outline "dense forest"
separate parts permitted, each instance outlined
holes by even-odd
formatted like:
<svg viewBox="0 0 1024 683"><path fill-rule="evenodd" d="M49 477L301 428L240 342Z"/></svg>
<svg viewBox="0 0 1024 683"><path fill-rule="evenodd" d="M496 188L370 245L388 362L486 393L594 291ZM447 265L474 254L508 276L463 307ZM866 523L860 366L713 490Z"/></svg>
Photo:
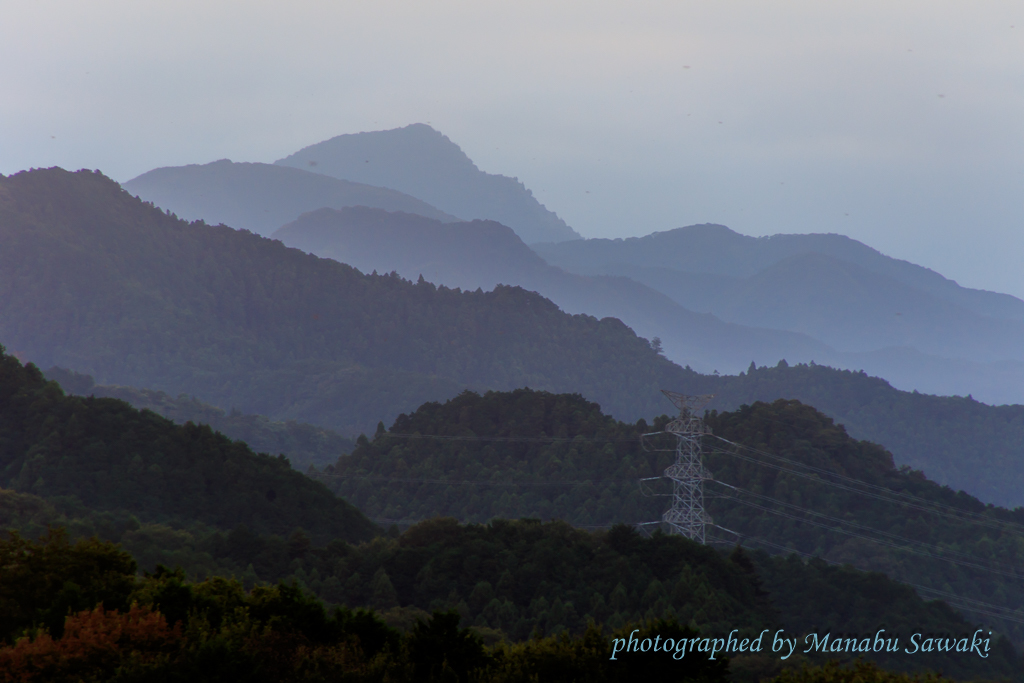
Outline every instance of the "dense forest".
<svg viewBox="0 0 1024 683"><path fill-rule="evenodd" d="M564 315L545 299L511 286L488 292L462 292L385 275L365 275L341 264L309 256L246 232L182 221L132 197L101 174L50 169L17 174L0 180L0 293L0 338L14 354L47 367L56 364L95 376L98 382L187 395L224 409L226 416L264 415L271 421L311 423L350 438L427 401L453 397L466 388L511 389L520 387L579 392L619 419L648 418L663 411L657 389L719 394L715 408L730 409L755 401L797 397L846 425L852 435L887 445L900 463L922 470L935 480L1009 508L1024 503L1020 460L1024 438L1024 407L992 407L965 398L928 396L895 390L882 380L814 365L754 369L738 376L703 375L674 365L616 320ZM276 437L236 419L219 420L202 418L230 436L251 439L270 454L296 450L296 462L308 462L299 452L324 436L270 426ZM186 407L150 396L170 412L183 415Z"/></svg>
<svg viewBox="0 0 1024 683"><path fill-rule="evenodd" d="M275 422L264 416L224 410L185 394L172 397L166 392L122 386L97 385L91 376L62 368L54 367L45 371L46 378L58 382L67 394L120 399L141 410L149 410L180 424L188 422L204 424L234 440L244 441L255 452L286 456L295 470L304 471L311 465L321 467L333 463L340 454L351 452L354 447L354 440L340 435L332 430L293 420Z"/></svg>
<svg viewBox="0 0 1024 683"><path fill-rule="evenodd" d="M968 492L985 501L1008 507L1024 506L1024 468L1019 467L1024 455L1024 405L990 406L967 397L936 396L897 390L884 380L864 373L841 370L810 364L789 365L784 362L775 367L751 367L747 372L734 376L688 378L676 389L685 393L716 393L712 408L733 409L743 404L785 398L798 399L842 423L852 436L883 445L893 453L897 463L924 471L930 479Z"/></svg>
<svg viewBox="0 0 1024 683"><path fill-rule="evenodd" d="M301 528L316 539L366 540L377 533L377 528L351 505L331 494L324 486L293 470L285 458L253 453L244 442L233 441L206 426L189 423L179 426L149 411L138 411L121 400L67 396L56 382L48 382L33 364L23 365L0 347L0 486L99 510L126 511L152 522L191 521L228 529L243 525L258 532L285 534Z"/></svg>
<svg viewBox="0 0 1024 683"><path fill-rule="evenodd" d="M1024 596L1016 567L1024 563L1024 508L1012 511L984 505L975 498L929 481L918 471L895 467L890 453L870 442L854 440L829 417L795 400L780 400L707 416L714 436L706 439L705 462L716 480L706 484L707 506L717 526L712 535L729 544L739 540L772 550L794 551L881 572L950 600L955 596L982 601L986 618L1023 643ZM581 527L658 521L669 503L667 479L640 485L639 479L658 477L673 458L674 437L661 436L641 445L640 434L662 430L668 417L630 424L617 421L580 396L520 390L512 392L465 393L445 403L428 403L412 414L400 416L388 431L381 424L373 439L359 438L356 449L318 476L372 518L408 522L444 515L479 523L495 517L561 518ZM973 606L961 600L956 606L970 610Z"/></svg>
<svg viewBox="0 0 1024 683"><path fill-rule="evenodd" d="M656 532L648 539L624 524L592 532L557 521L492 519L485 525L463 525L452 519L436 518L367 542L373 526L354 510L277 458L259 456L205 427L180 426L114 399L67 396L33 367L5 354L0 363L0 421L7 460L2 471L30 476L5 478L4 483L24 490L0 490L0 524L59 547L46 527L65 526L73 539L97 538L86 545L118 542L135 556L131 565L181 584L186 578L216 587L218 574L239 577L238 589L265 596L269 584L283 580L329 604L376 609L389 626L411 634L435 612L450 612L495 652L537 647L536 635L555 648L602 642L627 626L664 620L709 634L735 628L744 633L766 628L836 633L880 628L905 639L911 631L951 635L973 633L975 628L941 602L928 602L883 575L732 548L723 552ZM509 393L465 394L447 404L429 403L416 415L399 417L395 426L425 435L492 436L497 440L410 439L406 442L494 446L508 458L510 446L535 446L539 435L570 439L553 443L581 447L598 434L631 434L625 445L653 426L619 424L579 396L523 390ZM872 654L887 669L940 670L960 678L1009 675L1019 664L1010 642L997 635L992 656L984 661L949 655L933 658ZM61 616L95 607L91 585L53 582L47 604L30 610L33 624L46 624L56 639ZM861 451L826 451L851 474L860 476L865 452L868 468L892 469L885 453L870 444L852 442ZM717 430L764 430L764 416L739 414L712 415ZM778 660L736 656L731 663L733 674L763 675L777 670ZM383 427L373 441L360 437L353 457L389 439ZM814 440L850 441L843 433L820 436L799 423L795 431ZM793 402L782 407L805 412L829 427L827 419ZM794 534L799 551L813 540ZM268 481L277 494L271 502L266 495ZM184 573L166 572L161 566L179 566ZM72 494L66 483L73 478L79 482ZM44 638L40 647L58 647Z"/></svg>
<svg viewBox="0 0 1024 683"><path fill-rule="evenodd" d="M1018 464L1024 453L1024 406L990 406L967 397L942 397L898 390L881 378L820 365L782 363L773 367L752 367L736 376L689 375L678 389L695 394L714 392L713 409L732 409L759 401L771 402L779 398L797 399L816 408L843 425L851 436L884 445L893 455L896 464L923 471L932 481L968 492L986 502L1011 508L1024 504L1024 474ZM234 439L243 440L258 452L287 455L295 468L304 472L311 463L320 468L354 449L354 440L331 430L292 420L280 423L258 415L228 412L186 395L172 397L164 392L126 387L96 385L92 377L55 367L45 372L48 378L58 380L68 393L119 398L138 408L146 408L181 424L187 421L206 424ZM452 511L463 520L472 518Z"/></svg>
<svg viewBox="0 0 1024 683"><path fill-rule="evenodd" d="M113 544L93 538L73 541L62 530L52 530L35 541L13 534L0 542L5 581L0 582L0 681L48 681L77 676L88 680L321 680L633 681L639 675L710 682L763 680L787 669L807 680L833 681L823 675L853 671L869 672L880 681L905 680L847 656L829 662L808 680L806 666L824 664L825 656L798 652L785 662L765 642L761 652L709 657L704 650L678 657L619 652L628 637L717 638L736 628L736 636L755 638L767 628L782 627L747 553L737 548L728 556L678 537L642 538L626 526L596 536L564 525L528 521L462 527L446 520L422 524L382 546L378 542L352 548L335 562L374 569L369 609L338 606L328 609L297 582L247 587L235 579L213 576L193 582L181 571L161 567L138 576L135 558ZM803 607L826 606L819 600L843 596L859 605L858 616L905 638L904 627L961 638L975 629L941 603L925 604L911 591L877 575L827 577L814 565L793 578L814 585L815 595L784 595L780 599L817 599ZM940 670L959 679L1009 680L1019 665L1012 647L998 639L987 658L935 653L917 658L884 653L870 656L890 670ZM530 628L529 637L507 638L507 633L487 625L517 620L517 611ZM528 601L535 591L550 591L548 575L562 587L566 598L578 598L582 620L572 601L542 597ZM594 617L634 611L619 627L603 626ZM433 611L396 606L414 594ZM501 571L497 588L486 579ZM829 628L828 618L815 622L815 628ZM634 608L647 605L647 620Z"/></svg>
<svg viewBox="0 0 1024 683"><path fill-rule="evenodd" d="M363 274L348 266L286 248L280 243L224 226L187 223L133 197L102 174L49 169L24 172L0 179L0 293L0 339L19 355L43 367L57 365L93 375L97 381L188 394L214 404L276 419L298 419L350 435L430 400L454 395L468 386L507 389L523 386L584 393L615 414L634 418L656 410L658 386L679 384L686 372L662 357L618 320L566 315L544 298L516 287L499 287L490 292L463 292L387 275Z"/></svg>

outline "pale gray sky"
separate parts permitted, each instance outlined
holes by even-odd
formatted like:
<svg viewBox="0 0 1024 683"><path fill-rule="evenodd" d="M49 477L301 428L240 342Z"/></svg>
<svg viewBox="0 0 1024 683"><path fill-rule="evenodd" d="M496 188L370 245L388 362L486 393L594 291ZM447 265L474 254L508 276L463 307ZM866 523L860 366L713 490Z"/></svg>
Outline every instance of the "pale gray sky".
<svg viewBox="0 0 1024 683"><path fill-rule="evenodd" d="M703 1L457 2L193 2L5 0L0 8L0 173L34 167L96 168L121 181L155 167L216 160L270 161L334 135L428 122L460 145L483 170L519 177L548 206L587 237L639 235L698 222L718 222L751 236L781 232L839 232L973 286L1024 295L1024 11L1022 2L899 0L757 2Z"/></svg>

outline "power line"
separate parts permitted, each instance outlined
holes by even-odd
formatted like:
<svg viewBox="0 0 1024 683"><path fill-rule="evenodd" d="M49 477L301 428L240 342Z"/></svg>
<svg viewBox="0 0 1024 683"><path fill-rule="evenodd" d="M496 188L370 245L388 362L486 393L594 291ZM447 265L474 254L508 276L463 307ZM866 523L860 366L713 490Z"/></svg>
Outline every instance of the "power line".
<svg viewBox="0 0 1024 683"><path fill-rule="evenodd" d="M877 485L793 460L715 436L719 440L732 446L801 468L805 471L766 462L725 450L717 452L799 476L843 490L934 514L939 514L963 522L974 523L1001 530L1011 527L1023 528L1015 523L996 520L962 509ZM905 538L871 527L844 520L719 482L737 491L841 525L845 525L919 547L910 547L795 516L732 496L720 496L766 512L898 549L972 568L1017 578L1021 575L1015 568L1002 569L946 556L950 554L968 558L974 557L964 553ZM345 475L332 475L324 473L319 475L327 478L457 485L508 486L555 486L623 483L622 479L517 481L423 479ZM633 442L636 438L584 437L497 437L402 434L386 433L386 436L465 441L573 443L577 442ZM965 604L954 605L966 611L1024 624L1016 611L921 585L904 582L918 590ZM800 551L713 525L735 535L787 552L794 552L806 557L812 556ZM375 521L386 523L414 524L422 520L391 520L383 518ZM615 525L572 525L584 529L603 529ZM811 472L840 481L831 481L813 476ZM871 489L865 491L838 482ZM723 542L712 538L711 542Z"/></svg>
<svg viewBox="0 0 1024 683"><path fill-rule="evenodd" d="M726 450L717 450L711 452L731 456L742 460L799 476L823 484L886 502L898 504L921 511L945 516L963 522L971 522L1000 531L1024 531L1024 526L1013 522L998 520L975 513L901 492L897 492L887 488L811 466L763 451L729 441L717 436L711 436L729 444L752 452L806 468L817 474L828 475L849 483L859 485L883 493L875 493L847 486L839 482L817 478L814 474L767 462Z"/></svg>
<svg viewBox="0 0 1024 683"><path fill-rule="evenodd" d="M375 481L406 483L435 484L464 485L499 486L568 486L599 484L617 484L624 485L630 480L616 479L592 480L561 480L521 481L507 480L503 481L485 480L461 480L417 478L380 477L356 475L340 475L316 472L315 476L335 479Z"/></svg>
<svg viewBox="0 0 1024 683"><path fill-rule="evenodd" d="M586 437L582 436L568 437L537 437L454 435L427 435L416 433L411 434L384 432L380 437L387 437L417 439L426 439L460 441L516 442L570 443L577 442L592 442L596 443L611 442L635 442L637 437Z"/></svg>
<svg viewBox="0 0 1024 683"><path fill-rule="evenodd" d="M1021 578L1021 574L1016 571L1006 571L980 564L937 555L926 550L903 546L898 544L840 528L834 527L824 523L806 519L735 497L732 499L750 507L796 521L808 524L879 544L932 558L944 560L951 563L1013 578Z"/></svg>
<svg viewBox="0 0 1024 683"><path fill-rule="evenodd" d="M968 612L990 616L1012 622L1024 624L1024 620L1017 609L1008 608L961 596L937 589L905 581L899 581L918 590L942 596L949 599L964 603L971 603L967 605L950 605ZM831 561L825 558L772 542L765 539L745 534L738 533L715 524L715 527L739 537L737 542L714 538L712 542L731 545L748 540L789 553L793 553L809 559L818 559L834 566L842 566L843 563ZM871 571L862 569L860 571Z"/></svg>
<svg viewBox="0 0 1024 683"><path fill-rule="evenodd" d="M948 554L957 555L968 560L985 561L974 555L908 538L873 527L812 510L802 506L785 502L771 496L756 493L744 488L731 485L719 480L712 480L717 484L727 487L741 493L785 507L841 524L865 531L873 532L894 540L926 547L943 555ZM1002 567L1003 571L1017 571L1016 568L998 563L990 562L990 566ZM719 497L736 500L734 496L725 495Z"/></svg>
<svg viewBox="0 0 1024 683"><path fill-rule="evenodd" d="M732 446L850 484L864 487L876 492L864 491L832 481L815 478L807 473L764 462L725 450L711 452L728 455L807 478L851 492L885 501L900 504L924 512L943 515L959 521L971 521L996 530L1013 529L1024 533L1024 525L1010 521L994 519L985 515L898 491L807 464L729 440L712 434L714 438ZM635 442L637 437L552 437L449 435L431 435L384 432L381 436L400 438L460 441L562 443L582 442L587 443ZM422 480L426 483L440 483L440 480ZM596 483L603 483L610 480L590 480ZM380 478L379 480L398 480L395 478ZM479 485L494 485L485 481ZM339 478L335 475L319 475ZM468 480L464 483L475 483Z"/></svg>
<svg viewBox="0 0 1024 683"><path fill-rule="evenodd" d="M594 530L607 529L623 524L635 527L653 523L646 522L629 524L620 522L605 524L575 524L566 520L548 520L551 521L562 521L572 527L578 529L592 529ZM378 524L411 526L422 522L429 521L429 519L406 519L402 520L389 518L383 518L375 517L369 519ZM459 524L485 524L488 522L467 522L463 520L457 520ZM660 525L660 521L655 523Z"/></svg>

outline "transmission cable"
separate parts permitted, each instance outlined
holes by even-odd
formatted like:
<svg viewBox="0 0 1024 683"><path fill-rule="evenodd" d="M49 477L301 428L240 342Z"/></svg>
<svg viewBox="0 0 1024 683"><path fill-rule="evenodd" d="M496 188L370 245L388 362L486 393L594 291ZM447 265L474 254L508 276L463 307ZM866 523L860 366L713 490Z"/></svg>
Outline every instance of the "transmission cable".
<svg viewBox="0 0 1024 683"><path fill-rule="evenodd" d="M515 436L488 436L466 435L434 435L414 433L410 434L385 432L379 436L384 437L415 439L427 439L461 441L517 442L535 442L554 443L591 442L595 443L612 442L634 442L637 437L587 437L583 436L569 437L537 437Z"/></svg>
<svg viewBox="0 0 1024 683"><path fill-rule="evenodd" d="M335 479L377 481L404 483L413 483L490 486L552 486L600 484L632 484L632 480L614 479L584 480L560 480L524 481L460 480L419 478L406 478L332 474L317 472L315 476Z"/></svg>
<svg viewBox="0 0 1024 683"><path fill-rule="evenodd" d="M741 493L788 508L861 530L875 533L894 540L917 545L929 548L944 555L948 554L957 555L968 560L987 561L974 555L913 539L909 539L899 535L873 527L812 510L802 506L782 501L774 497L756 493L744 488L731 485L719 480L706 480L712 483L727 487ZM1017 571L1015 567L993 562L992 565L1002 568L1007 571ZM717 497L736 500L735 496L723 495Z"/></svg>
<svg viewBox="0 0 1024 683"><path fill-rule="evenodd" d="M1008 571L983 565L934 554L926 550L903 546L895 543L858 533L794 515L749 501L744 500L738 497L732 497L737 503L786 518L844 534L886 546L925 556L943 560L950 563L982 570L1016 579L1021 578L1021 573L1016 571Z"/></svg>
<svg viewBox="0 0 1024 683"><path fill-rule="evenodd" d="M925 586L905 581L899 582L919 590L940 595L947 598L970 604L953 606L973 613L986 615L1009 621L1024 624L1024 620L1018 610L1000 606ZM789 553L793 553L809 559L818 559L834 566L843 566L839 563L758 537L739 533L711 523L712 526L737 536L741 545L744 540L748 540ZM733 541L711 538L712 542L733 545ZM859 571L872 571L862 569Z"/></svg>
<svg viewBox="0 0 1024 683"><path fill-rule="evenodd" d="M763 451L729 441L716 436L713 437L734 446L762 455L807 468L815 472L831 476L845 481L889 494L888 496L847 486L839 482L822 479L809 472L804 472L780 465L767 462L727 450L712 450L708 454L722 454L812 480L816 482L887 502L898 504L924 512L941 515L963 522L975 523L1000 531L1024 531L1024 526L1013 522L993 519L938 502L934 502L908 494L893 491L887 488L811 466Z"/></svg>
<svg viewBox="0 0 1024 683"><path fill-rule="evenodd" d="M727 455L743 460L806 478L816 482L886 502L899 504L924 512L941 515L963 522L971 522L1000 531L1016 530L1024 532L1024 526L1014 522L994 519L939 502L929 500L826 470L752 447L737 443L710 433L713 438L732 446L799 467L829 477L877 491L885 495L874 493L813 476L809 473L770 463L727 450L716 450L709 452ZM587 442L594 443L635 441L637 437L502 437L410 434L385 432L381 436L402 438L462 441L519 442ZM340 479L364 479L372 481L390 481L410 483L445 483L473 485L509 485L544 486L597 484L613 483L621 480L594 480L535 482L494 482L483 480L468 480L458 481L435 479L411 479L380 477L363 477L318 473L317 476Z"/></svg>

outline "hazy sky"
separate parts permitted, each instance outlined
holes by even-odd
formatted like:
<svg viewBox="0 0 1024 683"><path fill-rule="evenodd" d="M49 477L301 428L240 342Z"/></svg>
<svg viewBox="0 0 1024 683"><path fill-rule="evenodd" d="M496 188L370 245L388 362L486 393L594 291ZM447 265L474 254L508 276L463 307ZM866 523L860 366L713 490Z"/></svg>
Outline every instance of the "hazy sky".
<svg viewBox="0 0 1024 683"><path fill-rule="evenodd" d="M50 165L97 168L122 181L155 167L217 160L273 161L301 147L340 134L427 122L459 144L483 170L517 177L585 237L630 236L701 222L718 222L751 236L784 232L839 232L891 254L933 268L965 285L1024 294L1024 3L926 0L823 2L662 1L369 2L72 2L4 0L0 14L0 173Z"/></svg>

